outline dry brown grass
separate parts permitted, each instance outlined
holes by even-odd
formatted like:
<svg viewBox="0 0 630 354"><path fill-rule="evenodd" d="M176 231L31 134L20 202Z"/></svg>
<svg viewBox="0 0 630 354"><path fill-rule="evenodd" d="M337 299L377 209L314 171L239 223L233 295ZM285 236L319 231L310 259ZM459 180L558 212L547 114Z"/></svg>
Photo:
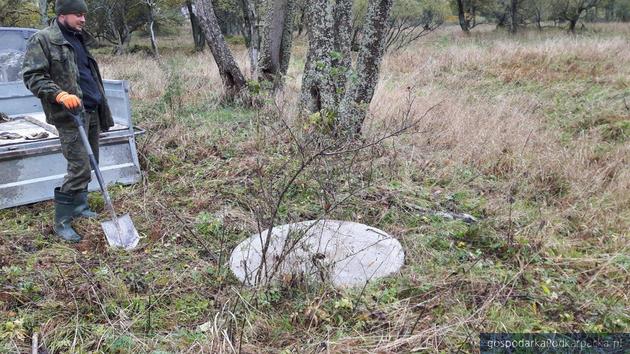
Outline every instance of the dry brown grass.
<svg viewBox="0 0 630 354"><path fill-rule="evenodd" d="M622 206L628 199L628 168L628 144L616 145L604 159L595 157L601 139L594 131L577 137L569 145L562 143L561 132L549 128L549 122L545 115L556 103L526 87L522 90L511 88L501 89L501 85L521 81L525 84L534 82L551 87L576 84L568 93L578 97L592 84L610 85L621 90L628 87L630 75L630 48L627 38L616 37L605 39L564 37L550 38L540 42L515 41L507 38L471 46L463 39L443 50L430 54L430 48L390 56L385 60L384 81L380 86L372 106L375 116L385 116L402 104L401 95L406 87L417 87L420 93L419 108L430 106L433 102L444 101L442 111L433 115L429 132L417 137L430 149L432 145L441 146L451 163L475 166L496 175L520 178L529 171L528 175L555 174L567 178L574 193L565 198L575 203L589 195L615 195ZM621 97L611 97L601 103L614 105L624 121L628 119L628 112L624 111ZM483 86L489 75L497 79L495 92L487 92ZM598 107L592 107L591 116L598 116Z"/></svg>
<svg viewBox="0 0 630 354"><path fill-rule="evenodd" d="M102 279L90 280L76 264L89 270L120 266L141 279L146 269L158 275L151 285L163 302L162 324L151 336L134 326L132 333L138 350L164 349L176 352L235 352L242 332L244 352L272 352L287 348L294 351L345 352L474 351L479 331L628 331L627 317L616 314L620 306L628 312L627 258L630 223L630 145L621 124L630 120L624 97L630 102L630 26L626 24L597 24L575 37L560 31L530 31L513 38L488 26L475 29L471 36L462 36L456 27L445 27L405 51L387 54L366 127L366 135L378 132L400 120L413 97L412 109L419 116L429 107L437 105L420 123L416 131L385 142L375 164L387 180L348 205L350 215L377 224L394 214L410 214L408 219L396 215L386 230L401 240L406 249L406 264L399 277L354 300L370 304L357 308L354 316L364 322L363 327L335 327L330 303L346 295L331 291L298 294L305 308L287 298L262 310L244 302L235 316L233 306L247 292L214 273L211 282L197 284L190 274L214 266L214 262L201 256L201 247L184 228L199 225L197 217L208 210L232 226L226 237L240 237L256 231L255 219L247 205L247 187L258 160L271 161L286 150L280 148L265 156L249 122L229 120L205 124L203 119L219 119L216 114L238 115L237 108L220 104L221 81L209 51L194 54L188 34L160 39L165 49L160 63L144 54L99 57L104 77L130 80L135 114L148 133L138 141L145 177L143 183L116 191L118 210L130 211L145 237L142 251L124 257L107 251L94 221L79 223L76 227L91 239L74 250L81 254L73 259L62 248L41 251L36 279L43 279L55 258L79 295L96 296L83 305L98 316L105 299L124 304L106 318L118 321L108 327L108 334L127 334L132 306L122 299L133 295L136 302L146 303L146 292L131 293L123 276L112 273L109 286ZM424 219L398 206L423 201L435 208L464 207L449 197L460 193L479 205L470 207L482 220L479 226L460 238L454 238L451 224ZM281 102L288 102L287 115L293 117L305 54L303 37L298 40ZM173 303L190 294L213 298L209 311L182 324L175 321L183 310L173 310ZM69 310L41 325L41 333L49 338L73 337L75 313ZM35 226L14 232L15 248L31 241L33 232L46 235L46 223L39 220ZM214 251L228 251L239 239L219 240L207 238ZM388 302L374 301L390 286L397 287L397 298ZM247 72L247 56L243 48L234 47L239 65ZM53 290L61 285L63 277L50 280L48 296L65 298ZM471 245L477 239L503 240L501 246ZM13 298L0 291L0 301L17 305L25 297ZM197 325L217 319L213 326L201 335ZM19 211L35 219L45 208ZM266 144L288 145L281 137L273 137ZM146 313L133 313L131 321L146 321ZM0 256L8 259L11 247L0 246ZM154 106L172 96L162 110ZM104 288L93 291L94 282ZM97 343L82 343L92 349Z"/></svg>
<svg viewBox="0 0 630 354"><path fill-rule="evenodd" d="M597 126L611 122L628 121L630 115L620 98L605 96L615 90L627 93L630 85L630 46L628 25L594 25L591 34L570 36L562 32L527 32L514 39L486 27L465 38L454 28L442 29L414 47L387 55L366 126L368 132L395 121L406 108L409 90L415 95L414 110L418 112L439 103L438 107L422 122L418 133L408 135L397 141L388 156L396 160L400 169L396 172L409 186L417 183L418 175L436 181L447 180L449 189L474 189L487 200L484 214L497 225L519 225L498 227L499 232L516 234L517 239L537 239L540 247L566 251L601 247L612 254L626 249L630 224L630 147L627 137L619 143L609 143L603 139ZM394 334L409 325L419 314L403 303L397 303L391 313L389 330L377 330L375 335L349 336L331 346L340 352L372 351L375 347L385 351L436 349L444 347L440 337L467 339L461 328L480 326L496 298L510 297L515 283L493 283L490 290L485 280L467 291L484 300L476 304L484 311L440 320L441 326L431 328L426 321L437 320L428 315L413 336L401 337ZM154 100L164 95L174 71L182 81L183 104L203 102L220 94L220 79L208 51L203 53L175 54L170 65L160 64L145 56L133 55L103 61L105 76L132 80L134 99L139 102ZM586 129L574 131L555 116L564 115L571 122L570 111L564 111L554 94L564 97L569 103L586 95L593 84L612 88L588 104ZM303 63L304 47L298 46L290 69L284 98L295 103L301 79L301 67L294 63ZM430 261L426 250L418 252L409 250L408 262L422 264ZM246 52L236 47L235 52L241 67L246 69ZM517 208L523 204L535 204L537 216L531 217L531 210ZM182 128L176 128L169 139L181 140ZM166 140L161 136L151 143L160 145ZM471 171L472 175L460 176L461 169ZM441 293L435 300L442 301L445 294ZM586 288L594 291L592 280Z"/></svg>

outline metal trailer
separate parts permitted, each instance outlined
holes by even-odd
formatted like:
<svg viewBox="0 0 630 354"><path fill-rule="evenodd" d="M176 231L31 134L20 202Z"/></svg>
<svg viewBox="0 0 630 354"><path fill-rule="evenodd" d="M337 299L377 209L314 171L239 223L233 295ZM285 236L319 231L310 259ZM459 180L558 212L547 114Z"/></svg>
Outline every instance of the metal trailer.
<svg viewBox="0 0 630 354"><path fill-rule="evenodd" d="M52 199L54 188L61 185L66 171L67 164L62 154L57 131L54 126L47 124L40 101L24 86L23 81L0 82L0 112L5 114L10 118L4 121L0 119L0 209ZM100 136L100 165L106 183L134 184L142 178L137 154L135 137L145 131L132 126L128 82L120 80L104 80L105 93L116 125ZM88 188L91 192L99 189L93 173L93 179ZM21 136L21 138L1 139L2 132ZM28 38L28 30L19 29L24 41ZM0 37L10 31L0 28Z"/></svg>

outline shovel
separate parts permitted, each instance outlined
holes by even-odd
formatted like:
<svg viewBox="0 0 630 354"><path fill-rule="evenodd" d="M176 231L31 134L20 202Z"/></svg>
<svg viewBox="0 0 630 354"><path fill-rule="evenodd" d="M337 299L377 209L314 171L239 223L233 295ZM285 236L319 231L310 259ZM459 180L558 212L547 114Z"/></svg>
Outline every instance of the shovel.
<svg viewBox="0 0 630 354"><path fill-rule="evenodd" d="M125 214L119 217L116 214L97 162L95 158L87 137L82 119L79 115L69 111L78 129L83 144L88 154L91 165L95 173L102 193L105 201L105 205L111 216L111 220L102 222L101 225L109 245L112 247L121 247L127 250L131 250L135 248L139 241L139 235L129 215Z"/></svg>

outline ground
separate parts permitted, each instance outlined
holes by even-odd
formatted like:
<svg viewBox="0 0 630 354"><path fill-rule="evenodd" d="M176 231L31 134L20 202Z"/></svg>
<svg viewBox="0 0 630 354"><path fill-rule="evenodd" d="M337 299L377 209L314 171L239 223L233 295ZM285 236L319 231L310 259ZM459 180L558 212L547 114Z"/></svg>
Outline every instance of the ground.
<svg viewBox="0 0 630 354"><path fill-rule="evenodd" d="M159 38L162 58L159 62L144 54L148 38L135 38L135 53L115 58L104 48L97 51L104 77L130 80L134 122L147 131L137 142L143 173L141 184L110 187L117 211L130 213L142 238L140 248L130 253L107 248L97 221L74 222L85 240L77 245L61 243L51 233L53 205L47 202L0 211L0 352L28 352L34 332L48 352L162 353L167 352L347 352L478 351L480 332L630 332L629 274L630 181L630 24L595 24L574 36L559 30L525 31L514 37L487 27L465 36L455 27L446 27L406 49L387 55L365 130L368 137L395 126L405 116L419 123L400 136L382 141L363 153L370 165L339 160L320 162L295 179L278 209L277 224L323 217L363 222L389 232L401 242L407 254L401 272L361 289L342 290L290 280L260 289L243 288L225 267L233 246L257 231L257 223L276 189L299 165L298 153L286 133L275 125L279 116L293 124L304 56L304 37L297 40L284 95L274 101L265 96L257 97L263 107L255 110L221 100L220 79L209 52L195 53L188 33ZM430 211L469 213L479 220L472 224L437 216ZM241 67L246 67L246 52L236 41L233 46ZM92 192L89 203L102 212L102 197ZM319 171L337 184L313 180ZM344 200L337 208L330 208L330 200ZM352 173L339 173L348 162Z"/></svg>

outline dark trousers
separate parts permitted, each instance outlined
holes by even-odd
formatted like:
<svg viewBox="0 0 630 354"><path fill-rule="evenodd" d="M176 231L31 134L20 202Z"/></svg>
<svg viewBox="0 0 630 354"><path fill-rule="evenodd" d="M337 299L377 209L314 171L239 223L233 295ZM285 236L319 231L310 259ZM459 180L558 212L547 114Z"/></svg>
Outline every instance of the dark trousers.
<svg viewBox="0 0 630 354"><path fill-rule="evenodd" d="M86 190L88 185L91 180L91 168L87 152L83 145L78 129L73 122L65 122L62 124L55 125L58 131L63 155L67 161L67 173L64 178L61 188L61 192L68 193L74 193ZM87 136L97 162L99 159L99 136L100 132L98 112L86 112L81 115L83 121Z"/></svg>

